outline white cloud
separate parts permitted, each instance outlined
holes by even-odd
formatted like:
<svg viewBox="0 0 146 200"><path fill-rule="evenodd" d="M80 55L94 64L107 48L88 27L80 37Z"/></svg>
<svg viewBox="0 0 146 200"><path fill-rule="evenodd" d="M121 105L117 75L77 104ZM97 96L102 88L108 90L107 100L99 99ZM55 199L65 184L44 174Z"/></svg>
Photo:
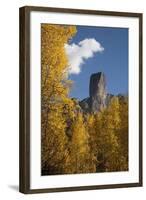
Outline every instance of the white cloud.
<svg viewBox="0 0 146 200"><path fill-rule="evenodd" d="M94 56L94 54L98 52L102 52L104 49L98 41L97 41L93 38L88 38L81 41L77 44L74 43L70 44L66 44L65 47L69 62L69 69L68 73L71 74L79 74L81 71L81 67L84 63L85 60L90 58Z"/></svg>

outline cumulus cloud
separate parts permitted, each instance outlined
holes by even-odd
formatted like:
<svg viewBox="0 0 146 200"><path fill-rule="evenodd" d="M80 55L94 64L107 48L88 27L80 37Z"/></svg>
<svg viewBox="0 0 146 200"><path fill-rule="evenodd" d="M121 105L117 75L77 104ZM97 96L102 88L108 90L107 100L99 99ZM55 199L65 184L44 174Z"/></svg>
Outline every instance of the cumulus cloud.
<svg viewBox="0 0 146 200"><path fill-rule="evenodd" d="M70 44L65 44L65 48L68 58L69 62L69 66L68 73L71 74L79 74L81 71L81 66L84 64L85 60L86 60L94 56L95 53L104 51L104 49L98 41L97 41L93 38L87 38L81 41L77 44L74 43Z"/></svg>

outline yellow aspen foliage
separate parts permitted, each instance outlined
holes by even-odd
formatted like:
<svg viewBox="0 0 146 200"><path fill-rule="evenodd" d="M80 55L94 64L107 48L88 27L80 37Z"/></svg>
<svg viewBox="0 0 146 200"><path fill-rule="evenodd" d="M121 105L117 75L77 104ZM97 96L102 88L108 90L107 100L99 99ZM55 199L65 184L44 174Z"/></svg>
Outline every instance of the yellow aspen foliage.
<svg viewBox="0 0 146 200"><path fill-rule="evenodd" d="M86 173L121 171L128 170L128 99L122 97L113 97L109 105L97 113L83 113L78 101L78 100L69 98L69 94L72 84L72 82L67 78L68 65L68 61L65 49L65 44L67 44L76 33L76 26L56 25L42 24L41 27L41 152L42 175L61 174Z"/></svg>
<svg viewBox="0 0 146 200"><path fill-rule="evenodd" d="M92 149L92 151L96 157L97 161L96 170L97 172L114 171L123 171L128 170L128 104L127 100L120 99L119 97L114 97L111 101L109 106L101 111L93 115L94 114L89 114L87 122L90 148Z"/></svg>
<svg viewBox="0 0 146 200"><path fill-rule="evenodd" d="M66 73L68 62L65 50L65 45L73 36L76 32L76 30L75 26L64 26L54 25L42 24L41 29L41 50L42 48L41 55L41 69L42 78L41 82L42 90L42 101L46 103L51 98L58 97L63 99L64 98L68 95L70 82L67 81L66 77Z"/></svg>
<svg viewBox="0 0 146 200"><path fill-rule="evenodd" d="M95 115L95 127L96 133L97 135L95 140L97 145L97 160L98 164L97 167L97 171L117 171L119 170L118 153L118 143L117 132L119 129L120 120L119 111L119 102L117 97L116 97L114 98L113 98L108 108L107 108L101 112Z"/></svg>
<svg viewBox="0 0 146 200"><path fill-rule="evenodd" d="M89 138L89 142L90 148L92 152L95 157L97 156L98 149L96 140L98 135L97 134L97 130L95 128L95 122L96 124L95 119L95 115L91 114L88 114L86 118L86 124L88 132Z"/></svg>
<svg viewBox="0 0 146 200"><path fill-rule="evenodd" d="M70 152L68 156L66 169L70 171L67 172L72 173L83 173L96 172L95 157L90 153L89 140L88 132L86 131L84 122L83 118L82 113L78 113L74 122L73 121L72 130L72 136L70 144L70 148L69 152Z"/></svg>
<svg viewBox="0 0 146 200"><path fill-rule="evenodd" d="M62 110L61 109L59 105L54 105L54 106L49 113L47 120L47 129L45 132L45 136L43 133L42 138L42 166L45 174L45 172L48 174L56 174L63 173L63 169L65 160L66 150L67 137L65 133L66 124L64 119L62 117L62 113L58 110Z"/></svg>
<svg viewBox="0 0 146 200"><path fill-rule="evenodd" d="M120 127L118 135L118 140L120 149L120 153L122 169L124 170L128 170L128 98L124 97L126 98L121 98L120 101Z"/></svg>
<svg viewBox="0 0 146 200"><path fill-rule="evenodd" d="M42 24L41 27L41 121L42 145L41 143L42 149L42 169L43 173L52 174L63 173L63 165L66 154L66 147L67 137L65 131L67 126L65 113L67 109L71 117L73 115L72 111L73 103L68 97L68 94L70 89L71 83L66 77L66 73L68 62L65 50L65 45L73 36L76 32L76 26L64 26L56 25ZM68 109L64 108L68 106Z"/></svg>

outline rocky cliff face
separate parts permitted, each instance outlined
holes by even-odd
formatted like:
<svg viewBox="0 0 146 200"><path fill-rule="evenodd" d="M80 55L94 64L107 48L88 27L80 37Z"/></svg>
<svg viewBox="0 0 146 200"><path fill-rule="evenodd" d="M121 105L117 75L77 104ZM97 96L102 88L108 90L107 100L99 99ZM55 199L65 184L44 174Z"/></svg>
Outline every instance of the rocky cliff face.
<svg viewBox="0 0 146 200"><path fill-rule="evenodd" d="M89 92L90 96L90 108L91 112L96 112L101 110L101 109L106 107L106 94L107 96L106 88L106 84L105 75L101 72L94 74L91 75L90 80Z"/></svg>
<svg viewBox="0 0 146 200"><path fill-rule="evenodd" d="M89 93L89 97L85 99L84 99L79 103L84 112L92 112L94 113L100 111L101 109L106 107L106 99L107 95L106 86L106 81L104 73L100 72L98 73L92 74L90 78Z"/></svg>
<svg viewBox="0 0 146 200"><path fill-rule="evenodd" d="M80 107L82 108L83 112L88 113L88 112L91 113L91 112L94 113L98 112L102 109L106 107L107 107L114 95L110 94L107 94L106 85L106 79L104 73L100 72L94 74L92 74L90 78L89 93L89 97L86 98L79 102Z"/></svg>

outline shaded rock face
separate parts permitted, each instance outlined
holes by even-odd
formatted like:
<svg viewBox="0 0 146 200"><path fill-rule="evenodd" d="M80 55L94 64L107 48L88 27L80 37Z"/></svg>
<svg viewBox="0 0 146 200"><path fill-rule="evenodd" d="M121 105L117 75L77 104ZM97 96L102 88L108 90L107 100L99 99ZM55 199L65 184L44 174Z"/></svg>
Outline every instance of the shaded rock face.
<svg viewBox="0 0 146 200"><path fill-rule="evenodd" d="M86 98L79 102L78 102L80 107L81 107L82 112L87 113L96 113L100 111L104 108L108 107L112 99L115 95L107 93L106 86L106 79L104 73L100 72L97 72L99 73L92 74L90 78L89 93L89 97ZM126 102L128 97L121 94L117 95L115 96L118 97L118 99L124 102L125 100Z"/></svg>
<svg viewBox="0 0 146 200"><path fill-rule="evenodd" d="M79 102L80 107L82 108L83 112L87 113L91 112L90 106L91 108L90 103L90 98L88 98L90 97L86 98Z"/></svg>
<svg viewBox="0 0 146 200"><path fill-rule="evenodd" d="M100 111L101 109L106 107L106 100L107 96L106 87L106 81L104 73L100 72L98 73L92 74L90 78L89 93L90 96L88 98L84 99L83 100L79 102L79 104L85 113L86 112L92 112L94 113Z"/></svg>
<svg viewBox="0 0 146 200"><path fill-rule="evenodd" d="M90 106L91 112L97 112L101 110L101 109L106 107L106 94L107 96L106 88L106 84L105 75L103 73L99 72L100 73L93 74L91 75L90 80L89 95L90 93Z"/></svg>

